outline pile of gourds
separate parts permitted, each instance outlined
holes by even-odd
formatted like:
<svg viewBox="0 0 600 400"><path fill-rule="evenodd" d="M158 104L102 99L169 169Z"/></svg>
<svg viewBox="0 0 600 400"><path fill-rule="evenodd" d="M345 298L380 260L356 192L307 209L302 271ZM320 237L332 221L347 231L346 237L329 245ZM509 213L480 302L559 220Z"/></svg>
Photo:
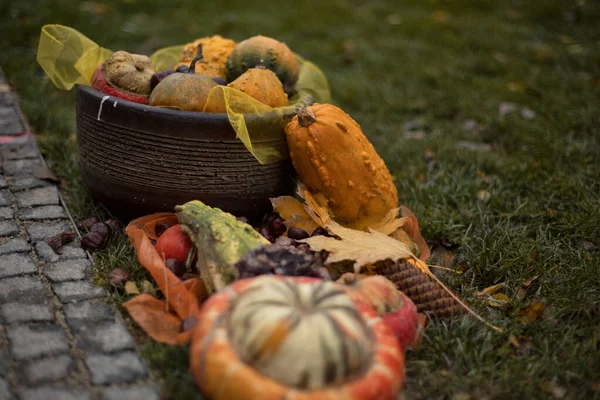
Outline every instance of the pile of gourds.
<svg viewBox="0 0 600 400"><path fill-rule="evenodd" d="M222 113L226 112L224 97L217 94L208 102L210 91L221 84L240 91L270 107L281 107L288 104L288 99L295 91L295 86L299 76L299 64L293 52L283 43L269 37L259 36L252 37L237 44L232 40L217 35L199 39L185 46L180 55L180 62L168 71L156 72L149 57L120 51L116 52L97 68L92 78L92 87L104 93L138 103L187 111Z"/></svg>

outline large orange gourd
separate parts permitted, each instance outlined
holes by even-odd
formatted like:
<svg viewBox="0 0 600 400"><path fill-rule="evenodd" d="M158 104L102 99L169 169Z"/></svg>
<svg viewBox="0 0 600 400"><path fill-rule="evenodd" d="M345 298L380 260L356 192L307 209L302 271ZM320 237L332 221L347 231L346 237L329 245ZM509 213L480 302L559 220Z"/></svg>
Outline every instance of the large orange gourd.
<svg viewBox="0 0 600 400"><path fill-rule="evenodd" d="M386 165L362 131L359 125L347 114L337 107L329 104L315 104L301 110L285 128L286 135L292 161L301 181L314 193L321 192L328 201L335 220L343 225L356 229L363 229L380 221L393 208L399 207L397 191Z"/></svg>

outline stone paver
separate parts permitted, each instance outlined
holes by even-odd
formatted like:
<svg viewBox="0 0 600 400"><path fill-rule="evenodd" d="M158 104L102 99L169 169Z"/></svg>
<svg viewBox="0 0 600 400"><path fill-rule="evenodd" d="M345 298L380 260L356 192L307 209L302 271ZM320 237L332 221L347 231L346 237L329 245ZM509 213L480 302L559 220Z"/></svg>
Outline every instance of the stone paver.
<svg viewBox="0 0 600 400"><path fill-rule="evenodd" d="M33 260L26 254L16 253L12 253L4 256L0 256L0 279L3 278L33 273L37 272L37 268Z"/></svg>
<svg viewBox="0 0 600 400"><path fill-rule="evenodd" d="M37 254L40 261L45 262L55 262L60 259L59 255L55 253L55 251L49 246L47 242L41 241L35 244L36 255Z"/></svg>
<svg viewBox="0 0 600 400"><path fill-rule="evenodd" d="M56 223L47 224L43 223L38 223L32 224L26 227L26 229L33 243L43 240L47 240L59 233L67 231L71 229L70 225L66 222L60 222Z"/></svg>
<svg viewBox="0 0 600 400"><path fill-rule="evenodd" d="M30 208L19 212L19 219L24 221L31 220L61 219L67 218L67 214L61 206L53 205L49 205L47 206L43 206Z"/></svg>
<svg viewBox="0 0 600 400"><path fill-rule="evenodd" d="M14 220L10 220L6 221L0 221L0 237L9 236L13 235L19 232L18 226Z"/></svg>
<svg viewBox="0 0 600 400"><path fill-rule="evenodd" d="M127 383L139 379L145 378L148 372L145 366L137 354L133 352L124 352L119 354L109 355L88 355L85 360L86 365L90 371L93 384L102 385L112 383Z"/></svg>
<svg viewBox="0 0 600 400"><path fill-rule="evenodd" d="M47 387L40 387L42 388L28 389L20 392L19 397L20 400L89 400L92 398L90 392L82 387L78 389L74 388L67 389Z"/></svg>
<svg viewBox="0 0 600 400"><path fill-rule="evenodd" d="M65 282L54 284L53 289L61 301L61 302L66 303L102 297L106 297L107 293L103 288L94 286L90 282L82 281L76 281L72 282Z"/></svg>
<svg viewBox="0 0 600 400"><path fill-rule="evenodd" d="M22 368L23 374L29 383L34 384L38 384L44 382L49 382L59 380L65 378L74 367L74 362L72 357L68 353L56 356L34 361L27 364Z"/></svg>
<svg viewBox="0 0 600 400"><path fill-rule="evenodd" d="M79 239L54 251L46 241L51 237L62 232L75 230L63 205L56 184L40 178L48 173L33 136L25 133L29 128L20 111L14 93L1 92L0 99L0 135L11 138L12 142L0 144L0 400L95 400L130 399L153 400L160 398L158 388L150 382L147 367L137 353L135 343L116 307L111 304L105 289L92 284L93 266L87 252L81 249ZM0 84L8 88L0 69Z"/></svg>
<svg viewBox="0 0 600 400"><path fill-rule="evenodd" d="M19 277L0 279L0 304L12 302L33 303L41 303L47 301L48 291L40 279L36 276L24 276Z"/></svg>
<svg viewBox="0 0 600 400"><path fill-rule="evenodd" d="M101 396L101 400L160 400L159 392L157 387L153 386L138 386L140 387L124 388L113 388L107 389L103 391Z"/></svg>
<svg viewBox="0 0 600 400"><path fill-rule="evenodd" d="M19 238L14 238L16 239L11 239L0 245L0 255L8 254L16 252L26 252L30 250L30 246L26 240Z"/></svg>
<svg viewBox="0 0 600 400"><path fill-rule="evenodd" d="M39 324L34 325L23 325L11 326L7 328L7 334L10 344L11 352L17 360L22 360L43 355L65 352L69 351L69 345L64 331L59 325Z"/></svg>
<svg viewBox="0 0 600 400"><path fill-rule="evenodd" d="M51 322L55 319L52 307L49 302L38 304L24 304L20 302L11 303L3 304L0 309L4 320L6 323L23 322Z"/></svg>
<svg viewBox="0 0 600 400"><path fill-rule="evenodd" d="M82 302L66 304L63 309L69 324L86 323L92 323L107 320L114 320L117 312L115 308L109 304L103 301L82 301Z"/></svg>
<svg viewBox="0 0 600 400"><path fill-rule="evenodd" d="M65 261L55 262L44 267L45 273L49 280L53 283L76 280L81 280L85 278L87 273L88 275L91 270L91 262L88 260L67 260Z"/></svg>
<svg viewBox="0 0 600 400"><path fill-rule="evenodd" d="M95 324L86 324L80 325L76 332L76 339L79 347L86 351L94 353L111 353L124 350L129 350L134 348L134 341L127 329L122 323L107 321Z"/></svg>
<svg viewBox="0 0 600 400"><path fill-rule="evenodd" d="M0 207L0 220L10 220L14 218L14 212L12 208L8 206L4 206L6 207Z"/></svg>

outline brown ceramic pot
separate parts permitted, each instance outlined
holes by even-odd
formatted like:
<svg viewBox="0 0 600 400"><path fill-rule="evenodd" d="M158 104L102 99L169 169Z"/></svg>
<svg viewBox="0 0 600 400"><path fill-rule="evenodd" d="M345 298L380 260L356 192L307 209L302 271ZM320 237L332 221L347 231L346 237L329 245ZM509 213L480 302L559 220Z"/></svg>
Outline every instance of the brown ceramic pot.
<svg viewBox="0 0 600 400"><path fill-rule="evenodd" d="M89 86L76 86L77 131L82 179L94 197L120 218L127 219L159 211L173 211L174 206L196 198L211 206L220 208L235 215L257 218L270 208L268 198L288 194L293 191L293 168L288 160L262 166L235 136L226 114L186 112L142 105L113 97L107 97ZM258 127L263 121L248 115L245 120L248 126ZM282 134L281 141L272 143L283 148L285 144Z"/></svg>

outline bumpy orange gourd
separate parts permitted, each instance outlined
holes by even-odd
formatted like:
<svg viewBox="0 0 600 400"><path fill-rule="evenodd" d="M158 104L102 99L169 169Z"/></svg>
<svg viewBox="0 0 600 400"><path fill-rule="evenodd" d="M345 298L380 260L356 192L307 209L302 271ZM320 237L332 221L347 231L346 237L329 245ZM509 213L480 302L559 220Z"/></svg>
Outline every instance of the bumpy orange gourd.
<svg viewBox="0 0 600 400"><path fill-rule="evenodd" d="M301 181L306 185L311 192L321 192L327 199L335 220L341 224L356 229L363 229L380 221L390 209L398 207L398 198L397 191L386 165L362 131L359 125L347 114L339 108L329 104L315 104L301 110L285 128L288 145L292 161Z"/></svg>
<svg viewBox="0 0 600 400"><path fill-rule="evenodd" d="M287 105L288 101L288 97L284 90L281 82L277 77L275 73L266 68L262 59L257 66L248 70L234 81L227 85L245 93L264 104L273 107L281 107Z"/></svg>
<svg viewBox="0 0 600 400"><path fill-rule="evenodd" d="M153 106L159 106L179 109L185 111L194 111L203 112L210 90L217 85L210 77L202 74L195 73L195 66L198 62L202 62L202 49L199 45L198 56L192 61L188 72L171 74L165 78L155 87L150 96L149 104Z"/></svg>
<svg viewBox="0 0 600 400"><path fill-rule="evenodd" d="M236 42L232 40L224 38L220 35L216 35L211 37L205 37L198 39L191 43L186 44L180 55L180 63L175 68L181 65L189 65L190 63L197 54L197 47L202 44L202 50L205 62L196 64L195 68L195 72L203 74L212 77L219 77L226 80L226 63L230 54L236 46Z"/></svg>

